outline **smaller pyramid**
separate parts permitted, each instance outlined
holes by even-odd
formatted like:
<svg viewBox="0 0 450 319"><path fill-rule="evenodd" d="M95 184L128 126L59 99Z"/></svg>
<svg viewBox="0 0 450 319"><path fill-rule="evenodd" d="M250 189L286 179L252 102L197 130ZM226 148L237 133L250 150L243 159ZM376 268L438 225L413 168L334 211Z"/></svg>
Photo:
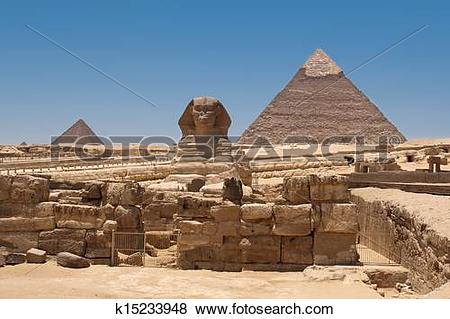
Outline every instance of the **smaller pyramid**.
<svg viewBox="0 0 450 319"><path fill-rule="evenodd" d="M24 140L23 142L18 145L22 146L27 146L27 144Z"/></svg>
<svg viewBox="0 0 450 319"><path fill-rule="evenodd" d="M58 137L52 140L52 145L67 144L73 144L83 137L83 143L90 144L104 144L101 140L87 124L84 120L80 119Z"/></svg>

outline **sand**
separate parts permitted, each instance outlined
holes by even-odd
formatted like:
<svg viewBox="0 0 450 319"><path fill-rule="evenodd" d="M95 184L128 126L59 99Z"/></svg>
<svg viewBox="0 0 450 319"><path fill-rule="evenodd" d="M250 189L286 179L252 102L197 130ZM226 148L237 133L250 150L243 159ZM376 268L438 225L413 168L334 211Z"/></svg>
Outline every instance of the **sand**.
<svg viewBox="0 0 450 319"><path fill-rule="evenodd" d="M378 293L358 279L358 274L354 269L325 271L321 270L306 272L292 272L288 273L270 272L258 272L246 271L238 273L198 270L192 271L160 268L124 267L112 267L96 265L85 269L68 269L56 265L55 261L50 261L43 265L25 264L0 268L0 298L381 298Z"/></svg>

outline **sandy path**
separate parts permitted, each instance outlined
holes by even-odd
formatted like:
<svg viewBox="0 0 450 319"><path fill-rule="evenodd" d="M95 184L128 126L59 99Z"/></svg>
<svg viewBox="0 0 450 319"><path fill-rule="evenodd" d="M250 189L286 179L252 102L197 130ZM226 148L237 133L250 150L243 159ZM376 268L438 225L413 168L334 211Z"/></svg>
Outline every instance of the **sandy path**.
<svg viewBox="0 0 450 319"><path fill-rule="evenodd" d="M113 268L105 266L92 266L86 269L67 269L56 265L54 261L50 261L43 265L25 264L0 268L0 298L381 298L378 294L368 286L347 276L329 276L319 273L309 276L302 273L253 272L249 271L238 273L215 272L203 270L195 271L185 271L169 269L145 268L135 267L131 268Z"/></svg>

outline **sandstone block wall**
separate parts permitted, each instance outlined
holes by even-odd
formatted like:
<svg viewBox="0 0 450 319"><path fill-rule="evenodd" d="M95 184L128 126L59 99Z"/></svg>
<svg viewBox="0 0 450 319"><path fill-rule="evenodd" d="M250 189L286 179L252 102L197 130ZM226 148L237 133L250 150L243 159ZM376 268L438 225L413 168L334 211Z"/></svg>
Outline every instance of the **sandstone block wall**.
<svg viewBox="0 0 450 319"><path fill-rule="evenodd" d="M222 205L214 199L185 197L180 199L180 210L177 223L179 231L178 240L178 266L184 269L207 269L237 271L244 269L263 270L300 270L311 264L355 264L358 259L355 246L358 224L355 206L349 202L349 193L346 178L337 176L321 176L312 175L285 179L283 187L283 198L275 203L234 205L230 203Z"/></svg>

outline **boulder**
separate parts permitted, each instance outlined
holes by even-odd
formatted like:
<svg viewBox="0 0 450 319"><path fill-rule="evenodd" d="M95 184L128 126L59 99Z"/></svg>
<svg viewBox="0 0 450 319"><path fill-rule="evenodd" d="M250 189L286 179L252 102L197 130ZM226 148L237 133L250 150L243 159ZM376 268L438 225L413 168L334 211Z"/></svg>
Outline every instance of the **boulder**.
<svg viewBox="0 0 450 319"><path fill-rule="evenodd" d="M306 236L304 237L282 237L281 244L281 262L283 263L292 264L313 265L313 240L312 236Z"/></svg>
<svg viewBox="0 0 450 319"><path fill-rule="evenodd" d="M95 200L100 200L102 197L102 190L104 183L100 182L87 182L85 186L83 191L81 192L81 196L84 200L88 201Z"/></svg>
<svg viewBox="0 0 450 319"><path fill-rule="evenodd" d="M113 231L117 231L118 225L118 223L116 221L112 220L106 220L104 224L103 225L103 231L106 233L111 233Z"/></svg>
<svg viewBox="0 0 450 319"><path fill-rule="evenodd" d="M358 219L356 205L352 204L334 203L322 203L319 205L315 205L313 216L314 226L318 231L322 232L345 233L358 233Z"/></svg>
<svg viewBox="0 0 450 319"><path fill-rule="evenodd" d="M114 213L115 217L114 218L117 223L117 230L121 232L131 232L138 231L142 230L142 226L140 209L134 206L118 206Z"/></svg>
<svg viewBox="0 0 450 319"><path fill-rule="evenodd" d="M86 248L85 257L90 258L107 258L111 257L111 233L106 233L106 235L103 231L97 230L98 231L93 230L89 230L86 234Z"/></svg>
<svg viewBox="0 0 450 319"><path fill-rule="evenodd" d="M123 262L128 265L137 266L143 266L144 260L144 254L141 252L136 252L126 257L124 261Z"/></svg>
<svg viewBox="0 0 450 319"><path fill-rule="evenodd" d="M311 218L312 206L309 204L305 204L301 205L275 205L273 208L274 215L274 219L273 234L277 235L286 236L305 236L310 234L312 230Z"/></svg>
<svg viewBox="0 0 450 319"><path fill-rule="evenodd" d="M146 237L146 243L147 243L159 249L166 249L170 247L171 245L171 239L172 231L148 231L145 233Z"/></svg>
<svg viewBox="0 0 450 319"><path fill-rule="evenodd" d="M236 204L240 205L242 201L243 195L243 186L241 181L233 177L229 178L225 178L224 183L223 181L222 197L224 200L228 200L235 204Z"/></svg>
<svg viewBox="0 0 450 319"><path fill-rule="evenodd" d="M106 218L101 209L97 207L86 205L76 205L62 204L55 207L56 224L58 228L85 229L90 229L101 228Z"/></svg>
<svg viewBox="0 0 450 319"><path fill-rule="evenodd" d="M103 186L102 191L102 197L105 205L107 203L115 206L118 205L140 205L142 202L142 197L144 190L138 183L130 182L108 182Z"/></svg>
<svg viewBox="0 0 450 319"><path fill-rule="evenodd" d="M280 246L280 236L249 236L241 240L239 245L242 252L242 263L258 263L262 264L269 263L279 263L281 258L280 253L281 253Z"/></svg>
<svg viewBox="0 0 450 319"><path fill-rule="evenodd" d="M213 217L216 222L238 222L240 219L241 209L239 205L222 205L220 206L215 206L211 207L210 211L210 215Z"/></svg>
<svg viewBox="0 0 450 319"><path fill-rule="evenodd" d="M272 214L273 206L269 204L245 204L241 206L241 218L245 221L252 222L266 219L270 220L272 218Z"/></svg>
<svg viewBox="0 0 450 319"><path fill-rule="evenodd" d="M40 178L26 175L18 175L13 178L10 190L10 196L9 200L13 202L24 203L37 203L41 202L48 201L49 195L49 184L48 180L44 178Z"/></svg>
<svg viewBox="0 0 450 319"><path fill-rule="evenodd" d="M21 264L26 262L26 255L22 253L9 253L6 257L6 264L11 265Z"/></svg>
<svg viewBox="0 0 450 319"><path fill-rule="evenodd" d="M289 203L294 205L310 203L310 195L309 180L307 176L294 176L283 179L282 197L286 199Z"/></svg>
<svg viewBox="0 0 450 319"><path fill-rule="evenodd" d="M324 202L345 203L349 202L350 198L350 193L348 189L348 178L343 176L337 175L308 175L310 188L310 195L311 201L315 203L320 202Z"/></svg>
<svg viewBox="0 0 450 319"><path fill-rule="evenodd" d="M24 253L31 248L38 248L38 242L39 232L2 232L0 235L0 246L6 247L9 251L14 252L19 252Z"/></svg>
<svg viewBox="0 0 450 319"><path fill-rule="evenodd" d="M59 228L52 231L47 231L39 233L39 248L46 251L49 254L53 255L62 252L69 252L78 255L84 255L85 251L86 244L85 240L86 230L82 229L59 229Z"/></svg>
<svg viewBox="0 0 450 319"><path fill-rule="evenodd" d="M57 264L63 267L72 268L86 268L90 266L90 264L89 260L83 257L67 252L62 252L57 254Z"/></svg>
<svg viewBox="0 0 450 319"><path fill-rule="evenodd" d="M178 213L179 207L177 203L171 202L160 201L156 201L152 203L145 206L142 210L144 222L151 222L155 220L158 220L162 218L173 219L173 216Z"/></svg>
<svg viewBox="0 0 450 319"><path fill-rule="evenodd" d="M356 264L359 258L356 249L356 234L340 233L329 233L315 232L314 239L313 256L314 254L314 264L321 265L352 265Z"/></svg>
<svg viewBox="0 0 450 319"><path fill-rule="evenodd" d="M34 248L30 248L26 253L26 259L28 263L45 263L47 258L46 251Z"/></svg>

